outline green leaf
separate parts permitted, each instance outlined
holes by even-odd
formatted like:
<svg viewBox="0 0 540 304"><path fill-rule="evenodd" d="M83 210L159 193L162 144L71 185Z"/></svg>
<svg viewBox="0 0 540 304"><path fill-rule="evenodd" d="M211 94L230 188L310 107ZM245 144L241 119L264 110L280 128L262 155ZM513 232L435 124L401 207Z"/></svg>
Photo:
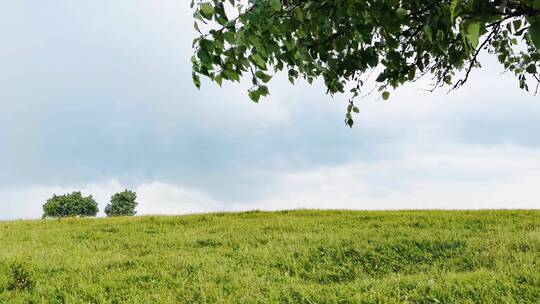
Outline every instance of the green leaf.
<svg viewBox="0 0 540 304"><path fill-rule="evenodd" d="M513 21L514 30L517 31L521 28L522 22L522 21L518 19L518 20Z"/></svg>
<svg viewBox="0 0 540 304"><path fill-rule="evenodd" d="M473 21L471 22L467 22L463 25L465 25L465 31L467 38L467 39L474 49L478 46L480 35L480 25L481 25L479 21Z"/></svg>
<svg viewBox="0 0 540 304"><path fill-rule="evenodd" d="M232 44L236 41L236 37L234 32L225 32L224 34L223 32L223 37L225 41L226 41L230 44Z"/></svg>
<svg viewBox="0 0 540 304"><path fill-rule="evenodd" d="M530 18L529 22L530 24L529 31L529 35L532 42L536 49L540 49L540 17L533 17L535 18Z"/></svg>
<svg viewBox="0 0 540 304"><path fill-rule="evenodd" d="M215 82L218 83L218 84L221 88L222 84L223 78L221 75L217 75L214 79Z"/></svg>
<svg viewBox="0 0 540 304"><path fill-rule="evenodd" d="M282 6L281 5L281 0L270 0L270 6L272 10L272 11L276 12L281 10Z"/></svg>
<svg viewBox="0 0 540 304"><path fill-rule="evenodd" d="M240 82L240 77L239 73L233 70L224 70L225 76L230 80Z"/></svg>
<svg viewBox="0 0 540 304"><path fill-rule="evenodd" d="M256 64L261 68L266 69L266 64L265 60L258 54L256 53L251 56L251 57Z"/></svg>
<svg viewBox="0 0 540 304"><path fill-rule="evenodd" d="M194 72L193 71L192 76L194 85L199 89L200 89L201 85L200 77Z"/></svg>
<svg viewBox="0 0 540 304"><path fill-rule="evenodd" d="M194 48L197 43L201 40L201 37L198 37L194 39L192 43L192 47Z"/></svg>
<svg viewBox="0 0 540 304"><path fill-rule="evenodd" d="M382 93L382 96L383 100L388 100L390 96L390 93L386 91Z"/></svg>
<svg viewBox="0 0 540 304"><path fill-rule="evenodd" d="M272 76L268 75L261 71L257 71L255 74L257 77L258 78L260 79L265 83L269 82L271 80Z"/></svg>
<svg viewBox="0 0 540 304"><path fill-rule="evenodd" d="M452 23L455 19L456 15L456 9L458 5L460 0L452 0L450 8L451 17L451 21Z"/></svg>
<svg viewBox="0 0 540 304"><path fill-rule="evenodd" d="M257 90L260 96L268 96L269 94L269 90L267 86L262 85L260 86L259 86Z"/></svg>
<svg viewBox="0 0 540 304"><path fill-rule="evenodd" d="M260 98L260 94L259 90L255 89L256 90L250 90L248 94L250 98L253 102L258 103L258 102Z"/></svg>
<svg viewBox="0 0 540 304"><path fill-rule="evenodd" d="M210 54L201 48L197 53L197 57L205 64L207 65L211 65L212 63L212 58Z"/></svg>
<svg viewBox="0 0 540 304"><path fill-rule="evenodd" d="M200 9L204 17L208 19L211 19L214 12L214 7L209 3L203 3L200 5Z"/></svg>
<svg viewBox="0 0 540 304"><path fill-rule="evenodd" d="M407 14L407 10L401 7L399 7L396 11L397 16L400 18L402 18L406 16Z"/></svg>
<svg viewBox="0 0 540 304"><path fill-rule="evenodd" d="M424 24L423 30L424 34L431 43L432 40L432 31L431 27L427 24L425 26Z"/></svg>
<svg viewBox="0 0 540 304"><path fill-rule="evenodd" d="M298 21L302 22L304 21L304 17L302 9L299 7L297 7L294 12L295 17Z"/></svg>

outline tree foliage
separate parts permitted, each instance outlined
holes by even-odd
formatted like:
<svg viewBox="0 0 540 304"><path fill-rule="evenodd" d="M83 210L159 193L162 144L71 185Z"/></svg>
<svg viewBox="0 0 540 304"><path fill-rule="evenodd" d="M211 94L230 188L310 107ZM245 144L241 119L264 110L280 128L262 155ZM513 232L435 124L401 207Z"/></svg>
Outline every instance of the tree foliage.
<svg viewBox="0 0 540 304"><path fill-rule="evenodd" d="M114 194L111 198L110 204L108 204L104 210L107 216L134 216L136 213L135 209L137 205L136 198L137 197L135 192L126 189L125 191Z"/></svg>
<svg viewBox="0 0 540 304"><path fill-rule="evenodd" d="M43 206L43 218L55 218L79 216L85 217L90 216L95 216L99 212L98 205L91 195L83 197L80 192L72 192L74 193L57 196L58 195L53 195Z"/></svg>
<svg viewBox="0 0 540 304"><path fill-rule="evenodd" d="M329 94L351 92L345 121L351 127L353 123L352 114L359 111L353 101L358 97L378 89L384 101L390 97L389 89L396 88L408 82L413 82L425 75L432 75L433 89L446 85L453 89L460 87L467 81L472 70L481 66L477 56L483 51L496 56L506 70L516 75L520 88L529 90L529 81L534 81L537 90L540 79L537 71L540 57L540 0L248 0L192 0L196 29L201 35L194 40L193 81L198 88L201 84L200 75L206 76L221 86L223 80L239 81L242 75L251 75L253 85L249 91L250 98L255 102L270 93L267 85L275 72L286 71L291 84L301 77L310 83L319 78L323 79ZM375 88L363 86L371 75L376 82Z"/></svg>

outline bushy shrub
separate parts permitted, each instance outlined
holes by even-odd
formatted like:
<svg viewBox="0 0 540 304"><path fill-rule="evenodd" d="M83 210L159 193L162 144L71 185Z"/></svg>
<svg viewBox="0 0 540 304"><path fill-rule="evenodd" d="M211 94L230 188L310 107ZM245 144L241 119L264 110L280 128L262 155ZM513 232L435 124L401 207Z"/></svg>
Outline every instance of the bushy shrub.
<svg viewBox="0 0 540 304"><path fill-rule="evenodd" d="M43 206L43 218L56 218L78 216L84 217L91 216L96 216L99 210L98 205L91 195L83 197L80 192L72 192L74 193L57 196L58 195L53 195Z"/></svg>
<svg viewBox="0 0 540 304"><path fill-rule="evenodd" d="M136 198L137 197L135 192L126 189L125 191L114 194L111 198L111 203L107 205L105 209L105 213L109 216L132 216L136 214L135 209L137 205Z"/></svg>

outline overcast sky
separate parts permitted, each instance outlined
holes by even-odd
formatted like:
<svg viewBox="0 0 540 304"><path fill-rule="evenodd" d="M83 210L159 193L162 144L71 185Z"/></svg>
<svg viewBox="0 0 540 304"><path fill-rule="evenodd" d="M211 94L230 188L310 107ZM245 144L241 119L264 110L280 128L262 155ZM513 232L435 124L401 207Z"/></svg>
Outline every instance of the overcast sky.
<svg viewBox="0 0 540 304"><path fill-rule="evenodd" d="M425 92L423 84L411 85L394 92L389 102L380 101L374 96L362 100L354 129L346 128L343 121L347 97L325 95L321 83L310 86L302 82L293 87L282 77L275 77L270 85L272 95L258 104L250 103L246 93L247 85L227 84L222 89L205 80L200 92L191 83L191 42L194 36L188 0L110 0L86 1L52 0L44 1L2 0L0 6L0 219L40 218L43 202L54 193L61 194L75 190L94 195L102 210L114 192L130 187L139 194L139 214L176 214L226 210L316 208L377 209L440 208L540 208L540 98L521 91L512 75L501 75L502 68L490 58L484 58L484 69L475 71L464 88L449 94L445 88L434 93Z"/></svg>

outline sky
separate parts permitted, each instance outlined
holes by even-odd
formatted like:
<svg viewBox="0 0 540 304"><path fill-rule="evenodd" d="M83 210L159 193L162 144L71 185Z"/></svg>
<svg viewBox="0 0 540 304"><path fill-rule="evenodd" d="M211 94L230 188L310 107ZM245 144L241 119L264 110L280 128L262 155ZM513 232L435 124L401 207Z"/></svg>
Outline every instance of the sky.
<svg viewBox="0 0 540 304"><path fill-rule="evenodd" d="M483 69L475 70L465 87L448 94L445 88L432 93L425 91L427 84L418 83L398 89L387 102L371 96L358 101L360 111L351 130L344 125L346 96L326 96L323 83L290 85L280 74L270 82L271 96L256 104L248 100L246 83L224 84L223 88L204 80L200 91L191 82L191 43L195 34L188 0L114 0L80 1L58 0L2 0L0 6L0 220L40 218L43 204L52 194L62 194L77 190L94 196L102 211L113 193L128 188L138 192L139 214L180 214L217 211L268 210L307 208L336 209L463 209L540 208L540 97L521 91L512 75L502 74L502 68L492 58L483 56Z"/></svg>

